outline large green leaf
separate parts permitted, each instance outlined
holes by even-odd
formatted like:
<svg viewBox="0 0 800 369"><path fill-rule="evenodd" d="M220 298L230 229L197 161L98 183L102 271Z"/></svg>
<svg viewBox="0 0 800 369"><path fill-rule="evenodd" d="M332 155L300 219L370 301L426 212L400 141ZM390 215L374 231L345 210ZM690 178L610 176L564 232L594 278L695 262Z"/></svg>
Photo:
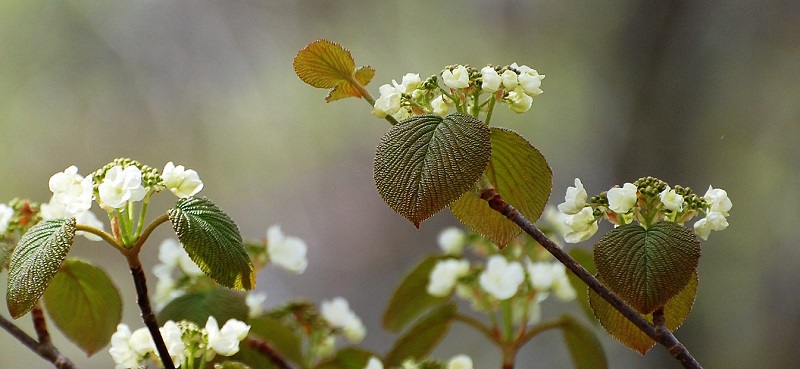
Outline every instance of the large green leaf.
<svg viewBox="0 0 800 369"><path fill-rule="evenodd" d="M449 301L449 297L436 297L427 293L427 286L430 274L432 270L438 262L445 258L441 256L432 255L427 257L406 275L392 295L383 317L383 327L389 331L397 333L403 330L416 319L427 311L433 308L444 304Z"/></svg>
<svg viewBox="0 0 800 369"><path fill-rule="evenodd" d="M540 217L547 203L552 187L552 172L544 156L524 138L515 132L503 128L491 127L491 142L492 150L490 163L486 171L486 175L503 199L528 219L534 221ZM466 226L487 238L499 246L504 246L522 232L521 228L501 214L491 209L486 202L473 192L469 191L462 194L460 198L450 206L451 211Z"/></svg>
<svg viewBox="0 0 800 369"><path fill-rule="evenodd" d="M230 319L235 319L243 321L247 320L249 310L245 302L245 298L242 293L220 287L216 287L206 291L191 293L178 297L168 303L158 314L158 321L163 322L170 320L176 321L185 320L191 321L201 326L204 326L209 316L214 316L219 324L223 324Z"/></svg>
<svg viewBox="0 0 800 369"><path fill-rule="evenodd" d="M420 115L405 120L394 126L383 136L377 149L374 164L374 176L377 188L382 197L389 207L409 220L418 228L421 222L449 205L472 187L484 172L488 164L491 153L490 131L487 125L481 121L468 115L455 113L443 118L434 114Z"/></svg>
<svg viewBox="0 0 800 369"><path fill-rule="evenodd" d="M609 288L632 307L641 313L648 314L662 306L684 288L696 270L700 255L700 243L694 232L683 226L670 222L659 222L646 229L635 223L624 225L609 231L594 246L594 259L599 275L603 276Z"/></svg>
<svg viewBox="0 0 800 369"><path fill-rule="evenodd" d="M607 360L602 346L599 340L593 331L583 325L576 319L566 314L561 318L563 323L562 328L565 341L573 360L576 369L607 369Z"/></svg>
<svg viewBox="0 0 800 369"><path fill-rule="evenodd" d="M577 299L579 303L589 319L596 322L594 314L589 304L588 293L588 285L584 282L573 273L568 271L567 274L570 283L577 293ZM573 248L569 251L569 255L574 259L591 274L594 275L597 273L592 254L590 251L580 248Z"/></svg>
<svg viewBox="0 0 800 369"><path fill-rule="evenodd" d="M303 363L302 344L302 340L295 330L287 326L279 320L271 318L267 316L261 316L248 321L251 326L250 333L266 341L284 357L296 363Z"/></svg>
<svg viewBox="0 0 800 369"><path fill-rule="evenodd" d="M386 367L391 367L400 366L402 362L410 358L419 359L427 357L444 337L449 330L452 320L457 308L454 304L449 304L440 307L432 311L414 325L396 341L394 345L383 361Z"/></svg>
<svg viewBox="0 0 800 369"><path fill-rule="evenodd" d="M72 258L65 261L45 292L43 297L48 314L57 327L72 341L90 356L106 345L122 319L122 300L118 290L104 270L87 262Z"/></svg>
<svg viewBox="0 0 800 369"><path fill-rule="evenodd" d="M334 357L318 364L314 369L361 369L365 368L370 358L378 355L355 347L349 347L338 351Z"/></svg>
<svg viewBox="0 0 800 369"><path fill-rule="evenodd" d="M220 284L226 287L241 290L252 290L255 284L255 276L251 261L242 244L242 239L237 226L230 218L208 199L191 197L179 200L175 207L169 211L169 218L178 237L185 250L202 271Z"/></svg>
<svg viewBox="0 0 800 369"><path fill-rule="evenodd" d="M69 251L74 239L76 223L75 218L44 220L29 229L21 239L11 257L7 296L7 306L13 318L18 318L30 311L45 291L55 275Z"/></svg>
<svg viewBox="0 0 800 369"><path fill-rule="evenodd" d="M655 341L640 330L594 291L590 289L589 294L590 304L602 326L614 337L626 346L643 355L655 345ZM690 312L696 296L698 285L698 276L695 272L684 288L664 306L666 327L672 331L680 327ZM648 321L652 323L652 314L640 314ZM602 276L597 277L603 282Z"/></svg>

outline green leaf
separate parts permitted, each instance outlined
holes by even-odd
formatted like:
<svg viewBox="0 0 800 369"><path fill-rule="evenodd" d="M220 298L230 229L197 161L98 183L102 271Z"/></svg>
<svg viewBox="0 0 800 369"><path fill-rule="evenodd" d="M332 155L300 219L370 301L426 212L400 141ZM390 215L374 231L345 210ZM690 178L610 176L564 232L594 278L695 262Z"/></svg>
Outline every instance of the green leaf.
<svg viewBox="0 0 800 369"><path fill-rule="evenodd" d="M218 283L226 287L241 290L252 290L255 284L255 277L251 261L243 246L241 237L237 226L230 218L208 199L191 197L179 200L175 207L169 211L169 218L178 237L185 250L202 271Z"/></svg>
<svg viewBox="0 0 800 369"><path fill-rule="evenodd" d="M534 221L540 217L547 203L552 187L552 172L544 156L524 138L515 132L503 128L491 127L491 142L492 150L490 162L485 174L503 199L528 219ZM470 191L464 193L450 208L454 215L467 227L489 239L499 246L504 246L522 232L521 228L501 214L491 209L486 201Z"/></svg>
<svg viewBox="0 0 800 369"><path fill-rule="evenodd" d="M73 342L90 356L107 345L121 320L122 314L122 300L118 290L104 270L87 262L71 258L65 261L44 294L44 301L48 314L57 327Z"/></svg>
<svg viewBox="0 0 800 369"><path fill-rule="evenodd" d="M333 358L323 361L316 366L315 369L364 369L366 366L370 358L374 356L377 357L374 353L353 347L349 347L338 351Z"/></svg>
<svg viewBox="0 0 800 369"><path fill-rule="evenodd" d="M230 361L226 361L222 363L218 363L214 364L214 369L251 369L250 367L240 362Z"/></svg>
<svg viewBox="0 0 800 369"><path fill-rule="evenodd" d="M624 225L609 231L594 246L594 258L598 272L607 282L610 289L640 313L648 314L662 306L684 288L696 270L700 255L700 242L692 230L672 222L659 222L646 229L635 223Z"/></svg>
<svg viewBox="0 0 800 369"><path fill-rule="evenodd" d="M594 332L586 327L573 317L565 314L562 318L563 325L562 325L565 342L570 352L575 368L580 369L606 369L608 364L602 345Z"/></svg>
<svg viewBox="0 0 800 369"><path fill-rule="evenodd" d="M594 314L589 303L588 286L572 272L566 272L570 283L577 293L577 299L582 308L590 320L596 322ZM569 251L569 255L588 271L590 274L594 275L597 273L592 254L590 251L580 248L574 248Z"/></svg>
<svg viewBox="0 0 800 369"><path fill-rule="evenodd" d="M383 361L386 367L391 367L400 366L402 362L410 358L421 359L429 355L448 332L457 308L454 304L448 304L437 308L428 314L413 326L397 340L392 348Z"/></svg>
<svg viewBox="0 0 800 369"><path fill-rule="evenodd" d="M191 293L178 297L168 303L158 314L158 321L163 322L170 320L176 321L185 320L191 321L201 326L205 325L209 316L214 316L221 326L229 319L234 319L246 321L248 317L248 308L245 302L245 296L241 293L220 287L216 287L206 291Z"/></svg>
<svg viewBox="0 0 800 369"><path fill-rule="evenodd" d="M382 138L376 152L374 164L374 176L377 188L382 197L389 207L409 220L418 228L421 222L450 204L471 188L485 171L491 155L490 130L482 121L465 114L453 113L443 118L433 114L420 115L409 118L392 127Z"/></svg>
<svg viewBox="0 0 800 369"><path fill-rule="evenodd" d="M257 336L261 339L265 340L283 356L288 359L296 363L303 363L302 340L300 336L291 328L287 326L279 320L271 318L267 316L261 316L248 321L251 326L250 334Z"/></svg>
<svg viewBox="0 0 800 369"><path fill-rule="evenodd" d="M74 239L76 223L75 218L44 220L29 229L20 240L18 245L12 255L9 270L7 298L8 308L13 318L18 318L30 311L45 291L55 275L69 251Z"/></svg>
<svg viewBox="0 0 800 369"><path fill-rule="evenodd" d="M368 66L355 69L355 63L350 52L338 44L324 39L320 39L309 44L297 53L293 63L294 69L299 78L313 87L331 89L325 101L329 102L348 97L363 97L355 83L365 86L371 81L375 73L374 69Z"/></svg>
<svg viewBox="0 0 800 369"><path fill-rule="evenodd" d="M614 337L629 348L643 355L655 345L655 341L641 331L594 291L590 289L589 294L590 304L602 326ZM680 327L690 312L696 296L698 285L698 277L696 271L682 291L664 305L666 327L672 331ZM648 321L652 323L652 314L640 314ZM601 276L597 278L604 282Z"/></svg>
<svg viewBox="0 0 800 369"><path fill-rule="evenodd" d="M442 256L432 255L427 257L406 275L393 293L388 304L383 317L383 325L386 330L396 333L400 332L420 316L426 312L438 306L445 304L450 300L449 297L436 297L427 293L427 286L430 274L433 269L438 262L446 258Z"/></svg>

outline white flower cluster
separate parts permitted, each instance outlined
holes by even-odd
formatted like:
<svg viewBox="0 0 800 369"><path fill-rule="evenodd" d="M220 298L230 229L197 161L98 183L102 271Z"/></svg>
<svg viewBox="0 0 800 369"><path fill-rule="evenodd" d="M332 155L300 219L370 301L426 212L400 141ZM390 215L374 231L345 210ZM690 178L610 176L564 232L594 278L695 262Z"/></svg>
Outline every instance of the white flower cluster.
<svg viewBox="0 0 800 369"><path fill-rule="evenodd" d="M202 330L192 323L168 321L159 329L171 358L177 368L189 358L197 358L202 357L206 360L211 360L215 355L230 356L236 354L239 350L239 344L249 333L250 326L238 320L229 319L221 329L213 316L208 318L206 325ZM147 328L141 328L132 332L127 324L119 324L116 331L111 338L111 345L109 352L116 365L114 369L133 369L141 367L143 362L149 358L154 360L159 357L153 340Z"/></svg>
<svg viewBox="0 0 800 369"><path fill-rule="evenodd" d="M331 300L322 301L320 308L320 312L322 316L332 327L341 329L345 337L353 343L357 343L362 341L366 334L366 329L362 321L350 308L347 300L341 297L337 297Z"/></svg>
<svg viewBox="0 0 800 369"><path fill-rule="evenodd" d="M469 356L462 354L453 357L446 363L446 369L472 369L474 368L472 359ZM364 369L384 369L384 366L380 359L376 357L371 357ZM413 360L406 360L401 367L403 369L419 369L423 367Z"/></svg>
<svg viewBox="0 0 800 369"><path fill-rule="evenodd" d="M565 214L564 223L567 228L564 238L567 243L583 242L593 236L598 231L598 221L604 218L616 225L628 224L634 220L644 224L665 220L682 224L697 215L705 213L705 217L694 223L695 233L706 241L710 232L724 230L728 227L727 217L732 205L726 191L710 187L703 197L699 198L687 188L672 188L664 182L651 178L643 178L638 181L639 185L632 183L626 183L621 187L614 187L587 204L588 195L580 179L576 178L574 187L567 188L564 202L558 205L559 211ZM653 188L661 190L651 194Z"/></svg>
<svg viewBox="0 0 800 369"><path fill-rule="evenodd" d="M520 302L525 306L520 306L517 311L527 311L522 316L536 309L539 303L545 299L552 290L561 301L568 301L576 298L576 292L568 281L564 266L560 263L542 262L533 262L526 257L523 262L509 261L504 255L496 254L488 256L485 266L473 265L468 260L457 258L450 253L450 257L438 261L430 272L426 289L428 294L438 297L445 297L455 292L460 297L472 302L475 309L483 310L486 304L481 301L503 301L511 299L513 303ZM447 234L453 232L450 228L440 233L440 241ZM531 314L527 316L529 323L535 317Z"/></svg>
<svg viewBox="0 0 800 369"><path fill-rule="evenodd" d="M156 310L160 310L167 304L174 299L183 295L186 292L180 288L180 281L191 278L204 275L203 271L192 260L181 245L178 240L171 238L167 238L160 244L158 258L160 263L155 265L153 269L153 274L158 278L153 296L152 301Z"/></svg>
<svg viewBox="0 0 800 369"><path fill-rule="evenodd" d="M479 70L462 65L458 65L446 68L441 72L441 80L445 87L438 85L439 76L434 76L423 82L418 74L410 73L403 76L401 84L393 79L391 84L384 84L379 88L380 96L374 103L373 114L380 118L390 115L399 121L417 114L432 113L444 116L453 108L459 111L466 109L470 111L476 106L483 111L489 109L489 102L493 100L508 104L511 110L521 114L531 108L533 98L543 93L540 82L546 77L530 67L514 63L505 67L486 66ZM484 93L490 94L487 99L480 101L480 96Z"/></svg>

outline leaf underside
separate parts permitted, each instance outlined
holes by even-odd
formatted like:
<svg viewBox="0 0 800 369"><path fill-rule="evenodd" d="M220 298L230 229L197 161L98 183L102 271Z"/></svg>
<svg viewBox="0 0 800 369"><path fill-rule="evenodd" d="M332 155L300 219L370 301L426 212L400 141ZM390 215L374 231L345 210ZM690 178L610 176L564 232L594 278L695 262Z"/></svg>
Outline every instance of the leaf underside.
<svg viewBox="0 0 800 369"><path fill-rule="evenodd" d="M552 187L552 172L544 156L524 138L515 132L503 128L491 127L491 140L492 150L490 162L485 174L503 199L532 222L539 218L543 211L549 198ZM513 222L488 206L487 202L471 191L467 191L450 206L450 210L464 225L502 247L522 233L522 229Z"/></svg>
<svg viewBox="0 0 800 369"><path fill-rule="evenodd" d="M626 346L643 355L655 345L655 341L640 330L594 291L589 288L589 301L596 317L604 328L614 337ZM666 326L669 330L674 331L680 327L690 312L696 296L699 280L696 272L684 288L664 306ZM641 314L649 323L653 321L652 314ZM603 278L598 275L598 279L605 284Z"/></svg>
<svg viewBox="0 0 800 369"><path fill-rule="evenodd" d="M472 187L483 173L487 166L491 155L490 131L485 123L468 115L455 113L443 118L437 115L429 114L416 116L405 120L394 126L383 136L376 152L374 164L374 177L378 191L389 207L409 220L418 228L421 222L449 205Z"/></svg>
<svg viewBox="0 0 800 369"><path fill-rule="evenodd" d="M107 345L121 320L122 316L122 300L118 290L104 270L87 262L72 258L65 261L45 292L43 297L48 314L57 327L74 343L90 356Z"/></svg>

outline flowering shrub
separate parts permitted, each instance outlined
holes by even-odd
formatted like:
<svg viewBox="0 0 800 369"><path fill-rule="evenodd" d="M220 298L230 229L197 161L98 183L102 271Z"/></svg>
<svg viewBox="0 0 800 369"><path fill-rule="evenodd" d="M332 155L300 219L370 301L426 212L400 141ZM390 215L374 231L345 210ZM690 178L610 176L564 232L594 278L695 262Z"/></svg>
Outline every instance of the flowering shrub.
<svg viewBox="0 0 800 369"><path fill-rule="evenodd" d="M517 132L489 125L497 103L520 114L530 110L545 77L526 65L484 66L451 65L425 80L413 72L380 87L377 100L365 88L376 72L370 67L356 68L350 52L332 42L320 39L301 50L294 61L295 72L309 85L330 90L326 102L354 96L368 101L374 115L393 125L378 144L374 164L376 188L389 207L418 227L429 217L448 207L468 231L450 227L437 237L441 253L427 256L402 279L385 308L383 328L399 336L390 350L383 355L353 346L366 338L365 324L342 296L320 302L289 301L267 311L265 294L254 292L256 273L271 264L297 275L306 271L308 246L302 239L284 234L278 225L270 226L261 240L244 240L233 220L209 199L195 196L205 187L197 171L169 162L160 170L122 157L83 177L75 165L51 176L48 185L53 195L46 204L18 198L0 206L0 269L8 268L7 306L14 319L31 313L37 337L33 338L0 315L0 326L58 368L75 368L51 342L43 310L63 333L90 356L106 346L116 369L138 368L153 365L166 368L449 369L473 369L473 359L461 353L443 362L428 357L456 321L479 331L502 354L502 368L513 368L518 351L544 330L560 330L576 368L607 368L607 359L593 330L569 313L543 322L540 306L551 294L563 302L577 300L588 314L623 344L643 354L658 342L686 368L701 367L673 333L688 315L696 296L701 239L727 228L732 203L725 190L710 187L702 197L684 187L648 177L617 186L590 198L579 178L556 209L546 207L552 187L552 173L543 154ZM121 321L122 297L106 273L90 262L67 257L77 235L107 243L125 258L132 275L144 327L133 329ZM154 229L169 221L176 237L162 241L152 274L157 280L152 294L139 256ZM147 222L151 197L167 190L178 198L173 207ZM592 253L575 247L567 252L554 240L577 244L595 236L603 219L615 226L597 239ZM109 220L102 223L91 209L95 202ZM684 224L699 216L690 229ZM542 217L539 228L531 222Z"/></svg>

